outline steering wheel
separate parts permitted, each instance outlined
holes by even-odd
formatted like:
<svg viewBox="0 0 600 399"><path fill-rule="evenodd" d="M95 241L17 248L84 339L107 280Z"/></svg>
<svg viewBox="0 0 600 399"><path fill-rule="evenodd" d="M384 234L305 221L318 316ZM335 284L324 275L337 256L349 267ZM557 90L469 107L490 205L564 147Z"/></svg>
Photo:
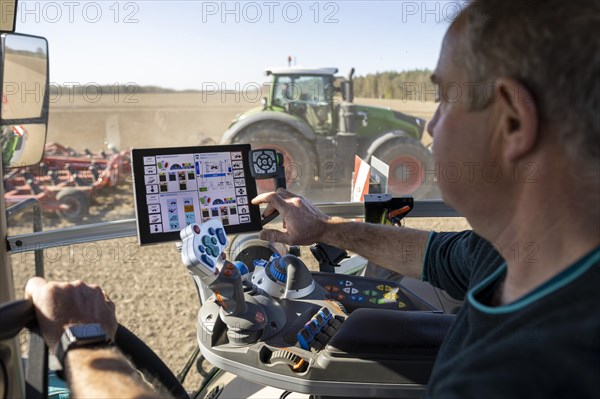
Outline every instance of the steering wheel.
<svg viewBox="0 0 600 399"><path fill-rule="evenodd" d="M141 340L134 334L119 323L115 337L115 344L126 357L128 357L138 370L148 374L158 380L175 398L190 399L185 389L171 371L153 351ZM0 342L14 337L24 328L33 329L37 327L37 321L34 307L32 301L28 300L20 300L0 305ZM47 369L43 371L47 374Z"/></svg>

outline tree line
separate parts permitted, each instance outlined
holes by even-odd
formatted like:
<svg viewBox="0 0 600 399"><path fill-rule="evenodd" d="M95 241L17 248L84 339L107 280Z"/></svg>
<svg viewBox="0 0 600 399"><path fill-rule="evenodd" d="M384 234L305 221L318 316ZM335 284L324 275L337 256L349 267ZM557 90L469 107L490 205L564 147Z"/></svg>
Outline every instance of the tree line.
<svg viewBox="0 0 600 399"><path fill-rule="evenodd" d="M354 93L356 97L369 98L392 99L423 101L435 101L435 89L430 80L432 71L428 69L415 69L401 72L391 71L381 72L354 77ZM104 94L133 94L156 93L198 93L202 90L191 89L185 90L178 90L156 86L144 86L133 83L107 85L94 83L90 84L68 86L50 85L50 94L54 95L66 91L76 95L83 94L91 95L97 92Z"/></svg>
<svg viewBox="0 0 600 399"><path fill-rule="evenodd" d="M394 71L380 72L363 76L354 77L354 93L356 97L410 100L421 101L435 101L435 88L430 79L432 71L428 69L416 69L412 70L398 72Z"/></svg>

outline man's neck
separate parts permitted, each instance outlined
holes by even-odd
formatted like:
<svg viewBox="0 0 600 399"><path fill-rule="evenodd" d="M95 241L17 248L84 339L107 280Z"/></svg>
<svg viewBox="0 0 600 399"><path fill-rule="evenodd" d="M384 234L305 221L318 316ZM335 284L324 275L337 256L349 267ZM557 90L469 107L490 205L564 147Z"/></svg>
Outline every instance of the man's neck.
<svg viewBox="0 0 600 399"><path fill-rule="evenodd" d="M525 295L543 283L567 268L583 256L600 245L600 238L598 234L598 219L590 215L580 215L579 217L563 208L553 216L547 215L543 211L545 207L541 205L538 212L531 210L514 215L514 220L520 223L510 223L495 242L507 264L507 272L504 282L499 287L499 294L496 298L500 305L510 303Z"/></svg>

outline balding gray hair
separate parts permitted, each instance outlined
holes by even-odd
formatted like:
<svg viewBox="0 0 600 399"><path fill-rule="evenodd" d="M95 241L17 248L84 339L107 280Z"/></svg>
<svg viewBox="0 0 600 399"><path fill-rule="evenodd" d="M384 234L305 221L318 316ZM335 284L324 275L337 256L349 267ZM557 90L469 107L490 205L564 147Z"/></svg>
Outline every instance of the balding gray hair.
<svg viewBox="0 0 600 399"><path fill-rule="evenodd" d="M473 0L454 23L464 22L464 66L470 81L483 83L491 82L500 77L509 77L519 80L532 94L538 108L540 124L557 135L558 140L565 148L572 159L600 160L600 46L597 34L600 23L600 0ZM471 108L476 109L486 106L490 99L484 92L475 90L471 98Z"/></svg>

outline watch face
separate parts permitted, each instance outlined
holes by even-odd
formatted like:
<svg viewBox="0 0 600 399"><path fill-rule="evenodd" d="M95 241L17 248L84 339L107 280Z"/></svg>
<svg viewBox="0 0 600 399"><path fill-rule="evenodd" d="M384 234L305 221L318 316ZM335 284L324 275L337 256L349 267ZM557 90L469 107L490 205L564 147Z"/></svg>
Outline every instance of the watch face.
<svg viewBox="0 0 600 399"><path fill-rule="evenodd" d="M65 357L68 351L71 349L86 347L91 347L112 344L100 323L92 323L90 324L84 324L74 325L67 328L61 337L60 344L57 349L56 355L60 363L64 369L65 363Z"/></svg>
<svg viewBox="0 0 600 399"><path fill-rule="evenodd" d="M86 324L76 325L69 327L66 331L72 341L87 341L89 340L94 341L100 339L106 339L107 335L102 327L99 323L95 323L91 324Z"/></svg>

